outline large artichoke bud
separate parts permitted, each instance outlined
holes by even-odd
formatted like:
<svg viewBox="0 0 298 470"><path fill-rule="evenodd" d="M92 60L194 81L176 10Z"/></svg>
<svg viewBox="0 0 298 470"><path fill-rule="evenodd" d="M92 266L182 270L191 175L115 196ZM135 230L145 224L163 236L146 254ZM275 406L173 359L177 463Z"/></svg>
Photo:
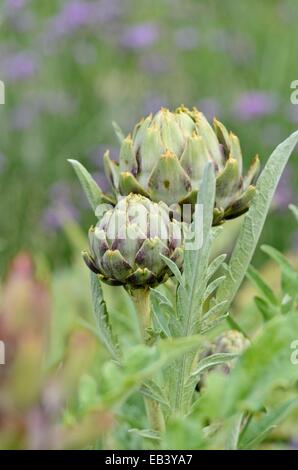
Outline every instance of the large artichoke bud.
<svg viewBox="0 0 298 470"><path fill-rule="evenodd" d="M244 213L248 208L251 200L255 193L254 183L259 169L259 160L257 155L253 160L246 176L242 178L242 155L239 140L233 133L229 133L222 123L215 119L213 129L204 115L195 108L191 111L183 106L172 112L163 108L153 116L151 114L136 125L132 133L122 141L120 153L119 164L110 160L108 151L104 156L105 168L106 173L116 193L124 195L131 193L137 193L145 196L156 202L163 201L168 205L195 204L205 164L209 160L213 162L216 175L216 202L214 210L214 225L220 223L226 219L232 219Z"/></svg>
<svg viewBox="0 0 298 470"><path fill-rule="evenodd" d="M140 195L131 194L119 200L116 206L105 213L96 227L91 227L89 233L90 253L84 252L84 259L89 268L99 276L101 280L111 285L124 285L129 288L136 288L148 286L154 286L167 280L172 273L160 255L162 254L171 259L181 269L183 260L182 235L181 224L175 220L171 220L169 208L163 202L155 203Z"/></svg>

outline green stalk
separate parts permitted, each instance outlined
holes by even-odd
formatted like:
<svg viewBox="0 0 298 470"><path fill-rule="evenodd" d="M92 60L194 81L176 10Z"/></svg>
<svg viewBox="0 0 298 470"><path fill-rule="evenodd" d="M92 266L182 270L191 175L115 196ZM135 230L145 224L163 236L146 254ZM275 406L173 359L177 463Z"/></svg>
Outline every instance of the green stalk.
<svg viewBox="0 0 298 470"><path fill-rule="evenodd" d="M134 290L131 296L135 307L139 323L141 333L144 344L148 344L148 336L146 330L148 328L151 326L151 319L150 296L149 289L145 288L146 289L138 289ZM159 403L158 402L147 397L144 397L144 401L149 424L151 429L162 433L165 429L164 417Z"/></svg>

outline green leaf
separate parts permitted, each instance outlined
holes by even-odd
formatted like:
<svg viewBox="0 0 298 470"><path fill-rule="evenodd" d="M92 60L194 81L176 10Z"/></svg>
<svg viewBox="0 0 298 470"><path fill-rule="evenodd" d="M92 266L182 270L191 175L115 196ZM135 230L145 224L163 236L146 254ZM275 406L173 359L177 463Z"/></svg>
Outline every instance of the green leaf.
<svg viewBox="0 0 298 470"><path fill-rule="evenodd" d="M218 290L217 295L218 300L228 300L230 304L233 300L242 282L256 247L273 197L280 178L288 160L294 148L298 141L298 132L295 132L275 149L266 164L257 182L257 192L246 215L237 240L229 265L229 270L226 278Z"/></svg>
<svg viewBox="0 0 298 470"><path fill-rule="evenodd" d="M199 375L207 369L223 364L225 364L239 356L239 354L233 353L217 353L200 360L198 368L190 375L193 376L197 376Z"/></svg>
<svg viewBox="0 0 298 470"><path fill-rule="evenodd" d="M177 280L179 284L183 284L183 280L182 275L177 265L170 259L162 254L160 254L160 256L164 261L166 263L170 270Z"/></svg>
<svg viewBox="0 0 298 470"><path fill-rule="evenodd" d="M114 363L108 362L103 369L103 373L107 384L106 391L102 396L104 406L115 406L120 404L144 383L168 364L189 351L198 349L201 345L201 338L198 334L187 338L180 338L174 339L170 338L161 340L153 346L140 345L130 348L126 356L122 361L121 368Z"/></svg>
<svg viewBox="0 0 298 470"><path fill-rule="evenodd" d="M213 237L212 231L213 211L215 196L215 177L214 170L211 164L207 164L204 173L202 183L202 189L198 198L198 203L203 205L203 243L200 249L194 250L185 250L185 259L184 263L183 284L178 287L178 307L179 317L183 319L184 327L184 335L187 336L193 332L194 323L199 319L202 308L202 300L203 294L206 288L206 276Z"/></svg>
<svg viewBox="0 0 298 470"><path fill-rule="evenodd" d="M199 331L203 305L202 302L203 295L206 288L208 267L213 238L216 231L212 231L213 212L215 197L215 176L212 164L206 164L203 176L201 190L198 196L197 203L203 205L203 221L199 220L195 216L192 229L195 233L197 223L203 223L203 242L201 248L194 250L184 250L184 264L183 283L179 285L177 296L177 311L179 320L181 324L181 334L186 337ZM175 365L171 379L170 390L170 401L173 408L182 412L187 412L190 405L193 392L192 388L186 386L193 366L194 355L190 353L183 356Z"/></svg>
<svg viewBox="0 0 298 470"><path fill-rule="evenodd" d="M159 403L168 411L170 410L170 406L168 401L163 391L159 385L154 381L152 380L148 380L145 384L141 386L140 391L143 395Z"/></svg>
<svg viewBox="0 0 298 470"><path fill-rule="evenodd" d="M120 144L122 144L122 143L125 138L125 136L122 130L118 124L114 121L112 123L114 130L115 133L117 137Z"/></svg>
<svg viewBox="0 0 298 470"><path fill-rule="evenodd" d="M265 300L259 297L255 297L254 300L258 309L262 316L264 321L268 321L273 318L274 314L274 313L272 310L272 305L270 304Z"/></svg>
<svg viewBox="0 0 298 470"><path fill-rule="evenodd" d="M211 294L213 294L220 285L224 280L226 277L227 276L222 276L212 281L207 287L204 293L203 298L203 303L208 299Z"/></svg>
<svg viewBox="0 0 298 470"><path fill-rule="evenodd" d="M224 309L224 306L227 305L227 301L222 301L222 302L214 304L212 304L212 306L204 315L202 321L205 321L210 319L212 320L216 318L217 318L218 314L222 313Z"/></svg>
<svg viewBox="0 0 298 470"><path fill-rule="evenodd" d="M275 408L268 410L266 414L257 419L252 419L248 425L240 436L238 447L240 449L247 449L256 448L256 446L262 442L269 432L273 430L281 421L287 417L294 407L296 407L298 403L298 399L290 399L283 403L279 406Z"/></svg>
<svg viewBox="0 0 298 470"><path fill-rule="evenodd" d="M119 360L120 356L120 352L119 345L117 338L113 335L106 304L103 298L103 294L100 282L96 274L90 272L91 280L91 292L92 302L97 328L102 341L106 348L114 359Z"/></svg>
<svg viewBox="0 0 298 470"><path fill-rule="evenodd" d="M210 264L208 267L207 274L207 278L210 279L220 267L221 267L225 260L227 256L226 254L222 254L218 256L210 263Z"/></svg>
<svg viewBox="0 0 298 470"><path fill-rule="evenodd" d="M274 248L267 245L262 245L261 249L275 261L277 262L280 267L282 272L281 281L283 293L288 294L292 299L292 306L294 303L294 301L298 294L298 273L297 269L294 269L283 254ZM288 307L292 307L290 301ZM286 312L289 308L285 308Z"/></svg>
<svg viewBox="0 0 298 470"><path fill-rule="evenodd" d="M132 433L137 435L143 438L146 438L152 440L157 440L159 441L161 437L160 438L160 433L151 429L142 429L132 428L127 431L130 433Z"/></svg>
<svg viewBox="0 0 298 470"><path fill-rule="evenodd" d="M268 245L262 245L261 248L263 252L270 256L273 260L277 262L281 268L283 270L289 274L293 274L293 268L284 255L276 249Z"/></svg>
<svg viewBox="0 0 298 470"><path fill-rule="evenodd" d="M274 387L279 384L290 383L297 379L298 373L297 365L294 365L291 361L292 350L291 347L292 342L297 339L298 323L298 317L296 312L287 315L278 317L267 323L266 323L262 333L258 335L251 346L242 354L233 370L225 387L221 402L222 410L225 415L230 415L240 410L256 411L262 406Z"/></svg>
<svg viewBox="0 0 298 470"><path fill-rule="evenodd" d="M80 162L76 161L77 160L68 159L69 162L73 167L81 184L83 189L92 208L95 212L98 205L99 205L103 202L102 198L103 194L101 189L89 173Z"/></svg>
<svg viewBox="0 0 298 470"><path fill-rule="evenodd" d="M253 268L253 266L249 266L246 275L248 278L264 296L266 300L274 306L278 306L279 302L269 285L266 283L256 269Z"/></svg>

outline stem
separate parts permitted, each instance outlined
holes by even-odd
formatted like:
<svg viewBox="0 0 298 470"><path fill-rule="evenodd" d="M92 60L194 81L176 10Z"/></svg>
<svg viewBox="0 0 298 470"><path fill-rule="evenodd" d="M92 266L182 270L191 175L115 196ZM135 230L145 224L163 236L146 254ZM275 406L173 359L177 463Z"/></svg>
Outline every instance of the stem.
<svg viewBox="0 0 298 470"><path fill-rule="evenodd" d="M151 319L150 296L149 289L137 289L133 291L131 295L133 300L137 315L143 342L148 345L148 336L146 330L148 328L151 326ZM164 417L159 403L158 402L147 397L144 397L144 401L147 415L150 427L154 430L162 433L165 429Z"/></svg>

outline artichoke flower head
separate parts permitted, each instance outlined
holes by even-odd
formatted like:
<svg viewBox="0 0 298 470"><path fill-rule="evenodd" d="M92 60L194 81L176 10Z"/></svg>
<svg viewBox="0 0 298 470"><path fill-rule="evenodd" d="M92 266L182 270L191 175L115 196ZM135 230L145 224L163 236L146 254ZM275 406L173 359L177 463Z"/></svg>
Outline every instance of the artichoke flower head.
<svg viewBox="0 0 298 470"><path fill-rule="evenodd" d="M89 230L90 253L83 252L84 259L88 267L99 276L101 280L111 285L123 285L128 288L140 288L150 286L155 286L167 280L173 274L160 254L170 258L181 270L183 262L183 234L182 225L170 217L170 212L167 206L162 202L156 203L141 195L131 194L118 201L117 205L106 212L97 225Z"/></svg>
<svg viewBox="0 0 298 470"><path fill-rule="evenodd" d="M195 204L205 166L208 161L212 161L216 176L216 199L213 224L217 225L227 219L232 219L246 212L255 193L254 185L259 169L259 160L257 155L253 160L245 177L242 176L242 155L239 140L233 133L229 133L223 124L214 118L213 128L203 114L194 107L191 111L182 105L175 112L171 112L167 109L163 108L154 115L151 114L137 124L131 133L122 141L118 163L111 161L107 151L104 157L105 172L116 194L127 195L131 193L141 194L155 202L163 201L169 206L181 206L185 204Z"/></svg>

